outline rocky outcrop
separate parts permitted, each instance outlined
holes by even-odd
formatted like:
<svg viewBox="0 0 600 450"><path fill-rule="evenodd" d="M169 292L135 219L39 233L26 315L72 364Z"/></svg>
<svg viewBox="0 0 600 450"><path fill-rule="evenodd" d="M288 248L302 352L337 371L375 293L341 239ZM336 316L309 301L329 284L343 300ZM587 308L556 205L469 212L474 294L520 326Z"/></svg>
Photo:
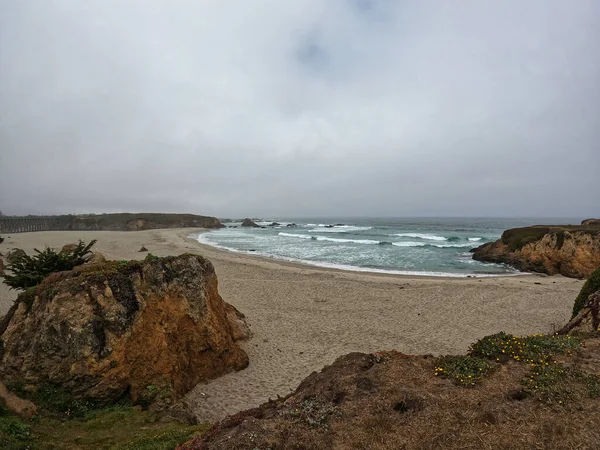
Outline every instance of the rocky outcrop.
<svg viewBox="0 0 600 450"><path fill-rule="evenodd" d="M243 220L241 224L242 227L252 227L259 228L261 227L252 220L248 218L247 218Z"/></svg>
<svg viewBox="0 0 600 450"><path fill-rule="evenodd" d="M484 262L501 263L508 264L522 271L546 273L550 275L561 274L568 277L579 278L587 278L596 268L600 267L600 226L589 224L585 226L536 226L506 230L500 239L494 242L487 243L473 250L473 259Z"/></svg>
<svg viewBox="0 0 600 450"><path fill-rule="evenodd" d="M143 262L126 262L111 261L95 265L80 266L72 271L52 274L38 286L21 294L7 316L0 323L0 331L3 347L0 356L0 376L5 381L38 385L49 382L67 390L76 398L86 398L108 403L127 395L134 401L142 401L149 391L159 389L180 396L202 381L214 378L233 370L240 370L248 366L248 357L234 341L248 335L242 316L223 301L217 290L217 278L212 263L200 256L187 254L178 257L150 258Z"/></svg>
<svg viewBox="0 0 600 450"><path fill-rule="evenodd" d="M218 423L205 435L180 446L177 450L334 449L453 449L598 448L596 434L588 431L599 427L597 389L600 364L600 339L591 337L579 348L577 357L563 359L567 362L549 366L545 373L539 364L534 370L529 363L493 357L487 363L480 357L453 356L440 358L407 355L392 351L373 354L352 353L341 357L318 373L310 374L291 394L229 417ZM447 368L460 367L466 377L476 377L483 366L488 371L481 383L472 388L462 385L460 377L440 372L441 364ZM544 381L544 386L527 387L530 378ZM439 361L444 359L458 364L447 366ZM565 424L572 428L565 432Z"/></svg>
<svg viewBox="0 0 600 450"><path fill-rule="evenodd" d="M600 228L600 219L597 219L592 218L584 220L583 220L581 224L584 226L599 226Z"/></svg>

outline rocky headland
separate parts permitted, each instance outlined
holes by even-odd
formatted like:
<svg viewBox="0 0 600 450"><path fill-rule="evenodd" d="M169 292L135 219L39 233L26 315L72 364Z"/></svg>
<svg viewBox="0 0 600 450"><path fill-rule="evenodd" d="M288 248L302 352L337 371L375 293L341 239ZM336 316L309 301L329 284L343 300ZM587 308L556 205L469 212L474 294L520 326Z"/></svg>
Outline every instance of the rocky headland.
<svg viewBox="0 0 600 450"><path fill-rule="evenodd" d="M544 273L550 275L561 274L568 277L577 278L588 278L592 272L600 266L600 220L596 219L583 220L580 226L535 226L511 229L504 232L499 240L485 244L473 250L473 259L484 262L508 264L522 271Z"/></svg>

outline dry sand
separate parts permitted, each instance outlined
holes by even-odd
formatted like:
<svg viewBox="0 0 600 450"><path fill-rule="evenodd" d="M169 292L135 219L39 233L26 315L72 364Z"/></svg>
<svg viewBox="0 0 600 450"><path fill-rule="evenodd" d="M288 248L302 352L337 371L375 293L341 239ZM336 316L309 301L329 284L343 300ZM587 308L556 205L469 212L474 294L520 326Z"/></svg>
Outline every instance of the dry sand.
<svg viewBox="0 0 600 450"><path fill-rule="evenodd" d="M242 345L250 357L250 366L242 371L224 376L207 384L200 384L185 398L200 421L212 421L290 392L310 373L330 363L339 356L353 351L370 352L393 349L406 353L425 353L440 354L465 352L471 343L481 337L501 330L515 334L551 332L568 320L574 299L582 286L582 281L562 277L528 276L485 278L434 278L360 273L318 268L222 251L201 244L187 237L196 229L134 232L45 232L13 234L0 247L0 252L5 254L10 248L22 248L28 252L46 245L58 248L73 241L98 239L95 249L110 259L142 259L147 254L137 252L143 244L156 256L174 255L189 252L203 254L215 264L221 296L245 314L255 336ZM7 311L16 294L0 283L0 315Z"/></svg>

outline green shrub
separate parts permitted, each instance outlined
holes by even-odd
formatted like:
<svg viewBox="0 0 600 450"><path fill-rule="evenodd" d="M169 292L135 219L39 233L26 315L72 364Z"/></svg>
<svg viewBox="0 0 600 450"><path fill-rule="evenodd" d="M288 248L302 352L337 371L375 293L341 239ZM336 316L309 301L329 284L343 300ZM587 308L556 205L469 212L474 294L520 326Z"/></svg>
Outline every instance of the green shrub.
<svg viewBox="0 0 600 450"><path fill-rule="evenodd" d="M27 255L23 250L18 249L12 252L8 264L6 268L11 274L6 273L4 282L13 289L24 290L31 287L37 286L46 277L51 274L56 272L72 270L76 266L86 263L92 257L91 247L97 242L93 239L88 245L81 241L73 248L58 252L50 248L40 251L35 249L36 254L32 256Z"/></svg>
<svg viewBox="0 0 600 450"><path fill-rule="evenodd" d="M13 438L19 440L26 440L30 438L30 430L29 426L16 417L9 415L3 415L0 419L0 438L3 434L9 438Z"/></svg>
<svg viewBox="0 0 600 450"><path fill-rule="evenodd" d="M590 276L582 288L578 296L575 301L573 309L572 317L574 317L578 314L580 310L584 308L590 295L600 290L600 267L590 275Z"/></svg>

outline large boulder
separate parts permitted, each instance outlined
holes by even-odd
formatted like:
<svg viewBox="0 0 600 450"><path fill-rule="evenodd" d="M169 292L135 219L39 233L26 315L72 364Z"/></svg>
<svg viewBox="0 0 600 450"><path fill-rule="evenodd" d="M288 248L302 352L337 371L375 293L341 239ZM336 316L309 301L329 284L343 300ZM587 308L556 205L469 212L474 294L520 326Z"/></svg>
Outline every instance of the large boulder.
<svg viewBox="0 0 600 450"><path fill-rule="evenodd" d="M536 226L512 229L505 231L500 239L494 242L487 243L473 250L473 259L484 262L501 263L508 264L522 271L546 273L550 275L561 274L568 277L579 278L588 278L594 270L600 266L600 226L590 224L583 226Z"/></svg>
<svg viewBox="0 0 600 450"><path fill-rule="evenodd" d="M48 382L66 389L76 398L86 398L108 403L125 396L134 401L141 401L147 393L159 387L179 397L197 384L232 371L244 369L248 364L248 356L235 342L236 337L244 337L243 315L233 313L232 308L223 301L217 290L217 278L212 263L201 256L187 254L178 257L150 258L142 262L131 261L127 263L115 261L81 266L72 271L52 274L38 286L21 294L7 315L0 323L0 333L3 345L0 355L0 377L5 381L39 385Z"/></svg>
<svg viewBox="0 0 600 450"><path fill-rule="evenodd" d="M244 227L251 227L260 228L260 226L250 219L248 218L247 218L243 220L241 226Z"/></svg>

